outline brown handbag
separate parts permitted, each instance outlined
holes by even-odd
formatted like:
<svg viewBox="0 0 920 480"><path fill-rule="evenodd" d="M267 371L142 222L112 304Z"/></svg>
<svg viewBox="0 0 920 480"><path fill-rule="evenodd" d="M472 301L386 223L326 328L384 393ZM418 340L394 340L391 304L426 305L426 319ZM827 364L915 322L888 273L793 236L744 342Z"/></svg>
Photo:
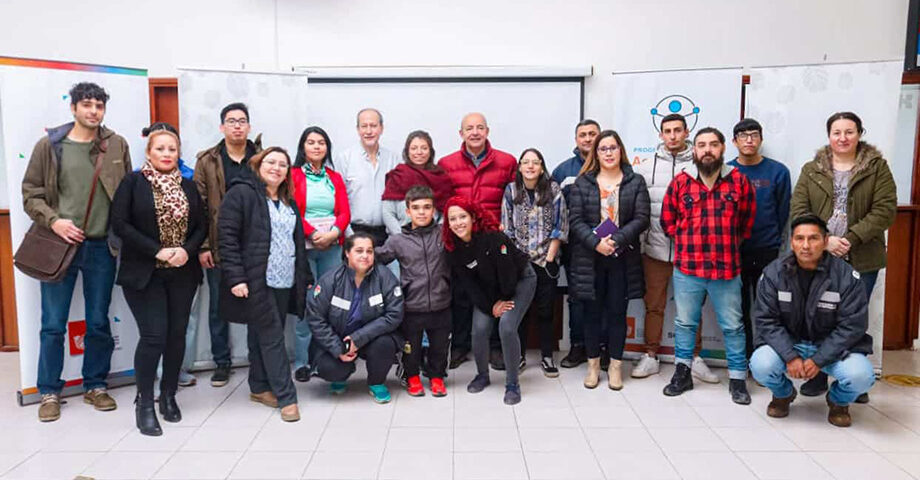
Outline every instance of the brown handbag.
<svg viewBox="0 0 920 480"><path fill-rule="evenodd" d="M56 283L62 280L71 264L80 244L70 244L58 235L49 227L33 222L14 256L14 265L23 273L42 282ZM89 217L107 145L107 141L103 141L96 159L94 175L83 223L84 228Z"/></svg>

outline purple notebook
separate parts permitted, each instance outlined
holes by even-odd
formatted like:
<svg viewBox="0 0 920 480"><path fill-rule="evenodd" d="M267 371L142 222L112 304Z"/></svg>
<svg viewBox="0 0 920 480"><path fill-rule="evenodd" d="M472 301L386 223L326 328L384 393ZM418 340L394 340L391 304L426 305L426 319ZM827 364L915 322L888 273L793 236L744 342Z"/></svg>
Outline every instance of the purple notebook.
<svg viewBox="0 0 920 480"><path fill-rule="evenodd" d="M608 218L594 229L593 231L597 238L603 238L609 235L616 233L619 229L613 221Z"/></svg>

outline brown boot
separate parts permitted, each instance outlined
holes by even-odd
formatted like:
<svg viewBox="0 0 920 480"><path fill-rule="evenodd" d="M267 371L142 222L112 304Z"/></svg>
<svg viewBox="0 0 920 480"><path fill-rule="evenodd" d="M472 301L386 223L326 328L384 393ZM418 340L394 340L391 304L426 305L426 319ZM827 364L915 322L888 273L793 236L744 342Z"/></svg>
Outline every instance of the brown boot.
<svg viewBox="0 0 920 480"><path fill-rule="evenodd" d="M610 364L607 369L608 377L608 387L613 390L621 390L623 387L622 374L621 369L622 361L611 359Z"/></svg>
<svg viewBox="0 0 920 480"><path fill-rule="evenodd" d="M270 391L265 392L257 393L250 393L250 400L254 402L260 403L266 406L273 408L278 408L278 402L276 396Z"/></svg>
<svg viewBox="0 0 920 480"><path fill-rule="evenodd" d="M776 418L783 418L788 416L790 404L794 401L797 396L797 392L794 387L790 396L783 398L779 398L774 395L771 402L769 404L767 410L767 415Z"/></svg>
<svg viewBox="0 0 920 480"><path fill-rule="evenodd" d="M42 422L49 422L58 420L60 417L61 408L60 403L60 395L53 393L51 394L43 394L41 397L41 403L38 412L39 420Z"/></svg>
<svg viewBox="0 0 920 480"><path fill-rule="evenodd" d="M296 422L300 420L299 408L297 404L294 403L281 408L281 417L283 421L288 422Z"/></svg>
<svg viewBox="0 0 920 480"><path fill-rule="evenodd" d="M585 388L592 389L596 388L599 382L600 370L600 357L590 358L587 361L588 365L588 369L587 374L584 380L584 384Z"/></svg>
<svg viewBox="0 0 920 480"><path fill-rule="evenodd" d="M83 397L84 403L93 405L96 410L103 411L108 411L115 410L117 407L115 400L108 394L106 388L99 387L86 392L85 392Z"/></svg>
<svg viewBox="0 0 920 480"><path fill-rule="evenodd" d="M848 410L848 406L837 405L831 401L828 394L826 397L826 401L829 408L828 415L828 421L833 425L839 427L851 427L851 417Z"/></svg>

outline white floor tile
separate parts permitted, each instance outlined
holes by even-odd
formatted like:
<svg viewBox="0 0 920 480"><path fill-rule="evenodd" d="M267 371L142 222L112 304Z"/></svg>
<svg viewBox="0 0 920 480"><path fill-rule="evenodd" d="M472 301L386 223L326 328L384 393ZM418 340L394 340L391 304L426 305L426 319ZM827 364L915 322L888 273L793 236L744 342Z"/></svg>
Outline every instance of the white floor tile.
<svg viewBox="0 0 920 480"><path fill-rule="evenodd" d="M832 480L831 476L805 453L801 452L740 452L736 454L755 474L760 480L796 480L800 479L817 480Z"/></svg>
<svg viewBox="0 0 920 480"><path fill-rule="evenodd" d="M891 462L876 453L867 452L863 453L857 452L817 452L808 454L826 470L839 480L854 480L873 479L896 480L910 480L910 476Z"/></svg>
<svg viewBox="0 0 920 480"><path fill-rule="evenodd" d="M302 478L307 479L327 480L364 479L372 479L377 477L382 455L381 452L372 453L360 452L321 452L317 451L313 456Z"/></svg>
<svg viewBox="0 0 920 480"><path fill-rule="evenodd" d="M173 452L179 449L196 431L197 427L174 427L167 425L163 427L163 435L156 437L143 435L135 429L130 432L113 447L111 451L158 452Z"/></svg>
<svg viewBox="0 0 920 480"><path fill-rule="evenodd" d="M454 417L452 404L445 402L440 402L441 399L435 399L429 396L428 402L408 402L402 401L397 405L394 417L393 416L392 427L436 427L449 428L453 426ZM413 399L411 400L427 400L426 399Z"/></svg>
<svg viewBox="0 0 920 480"><path fill-rule="evenodd" d="M268 423L257 433L252 443L249 447L249 451L283 452L288 451L311 451L316 449L323 432L323 427L318 428L309 424L304 424L302 419L300 422L289 423L283 422L276 424Z"/></svg>
<svg viewBox="0 0 920 480"><path fill-rule="evenodd" d="M706 425L713 427L767 427L768 425L764 419L754 411L753 406L748 408L728 408L724 406L704 406L700 407L693 407L696 413L702 418Z"/></svg>
<svg viewBox="0 0 920 480"><path fill-rule="evenodd" d="M105 452L110 450L124 438L133 429L128 425L120 425L101 424L90 427L84 427L70 429L43 446L42 451L90 451Z"/></svg>
<svg viewBox="0 0 920 480"><path fill-rule="evenodd" d="M513 408L497 403L490 407L480 407L476 408L457 405L455 408L455 426L458 428L481 427L488 428L507 428L516 427L516 421Z"/></svg>
<svg viewBox="0 0 920 480"><path fill-rule="evenodd" d="M203 426L198 429L180 449L187 452L194 451L203 452L226 451L244 451L249 448L259 431L259 427L255 426L236 427L232 426Z"/></svg>
<svg viewBox="0 0 920 480"><path fill-rule="evenodd" d="M4 479L54 480L70 479L78 475L103 454L99 452L39 452L24 461L3 476Z"/></svg>
<svg viewBox="0 0 920 480"><path fill-rule="evenodd" d="M632 452L628 453L610 452L596 452L596 456L607 479L616 480L676 480L681 478L674 469L666 456L659 451L649 451L647 452Z"/></svg>
<svg viewBox="0 0 920 480"><path fill-rule="evenodd" d="M589 452L590 449L583 431L579 428L520 428L519 432L524 452L554 452L558 453L567 452Z"/></svg>
<svg viewBox="0 0 920 480"><path fill-rule="evenodd" d="M882 455L891 462L905 471L914 477L920 479L920 452L913 453L886 453Z"/></svg>
<svg viewBox="0 0 920 480"><path fill-rule="evenodd" d="M585 434L591 447L598 456L605 455L609 452L660 452L660 448L645 428L587 428Z"/></svg>
<svg viewBox="0 0 920 480"><path fill-rule="evenodd" d="M15 467L29 458L33 454L30 452L0 452L0 478L5 473L11 470Z"/></svg>
<svg viewBox="0 0 920 480"><path fill-rule="evenodd" d="M233 480L277 480L300 479L310 460L311 452L247 452L240 460L232 471L229 478Z"/></svg>
<svg viewBox="0 0 920 480"><path fill-rule="evenodd" d="M454 479L459 480L523 480L528 478L523 453L499 453L465 452L454 454Z"/></svg>
<svg viewBox="0 0 920 480"><path fill-rule="evenodd" d="M703 427L701 428L653 428L649 429L650 433L662 450L667 453L674 452L727 452L728 448L724 442L709 428Z"/></svg>
<svg viewBox="0 0 920 480"><path fill-rule="evenodd" d="M344 406L340 405L332 414L328 425L331 427L346 428L355 428L376 427L385 428L390 426L393 418L394 408L392 404L384 405L369 404L364 402L372 402L370 398L365 399L363 397L358 405Z"/></svg>
<svg viewBox="0 0 920 480"><path fill-rule="evenodd" d="M227 477L243 454L243 452L180 452L174 454L153 478L159 480L221 480Z"/></svg>
<svg viewBox="0 0 920 480"><path fill-rule="evenodd" d="M590 452L585 451L581 452L525 452L525 459L530 480L559 480L566 479L575 480L604 479L603 475L594 456Z"/></svg>
<svg viewBox="0 0 920 480"><path fill-rule="evenodd" d="M652 406L643 406L641 407L634 407L636 413L644 426L648 428L663 427L685 428L694 427L706 427L702 420L692 407L686 406L676 406L669 408L664 408Z"/></svg>
<svg viewBox="0 0 920 480"><path fill-rule="evenodd" d="M744 480L756 480L755 476L747 466L736 456L732 453L712 452L675 452L667 454L671 462L684 480L702 480L721 479Z"/></svg>
<svg viewBox="0 0 920 480"><path fill-rule="evenodd" d="M382 453L387 440L388 428L373 427L369 427L361 429L340 427L330 427L325 430L317 448L318 451L331 452L365 452Z"/></svg>
<svg viewBox="0 0 920 480"><path fill-rule="evenodd" d="M148 452L110 452L100 457L91 465L83 471L83 475L98 480L145 480L151 478L167 461L172 454L168 452Z"/></svg>
<svg viewBox="0 0 920 480"><path fill-rule="evenodd" d="M452 461L453 455L450 451L438 452L427 452L421 455L417 452L395 451L388 450L384 456L378 479L384 480L440 480L452 478Z"/></svg>
<svg viewBox="0 0 920 480"><path fill-rule="evenodd" d="M454 431L454 452L522 452L521 442L517 428L475 428L457 427Z"/></svg>
<svg viewBox="0 0 920 480"><path fill-rule="evenodd" d="M738 427L728 427L724 428L714 428L715 433L720 437L729 448L734 451L770 451L774 452L785 451L796 451L800 450L796 445L787 438L777 429L770 427L752 427L748 428Z"/></svg>
<svg viewBox="0 0 920 480"><path fill-rule="evenodd" d="M451 453L453 445L453 429L449 428L431 428L417 427L399 428L395 427L390 429L386 447L387 452L396 451L433 452L444 452Z"/></svg>
<svg viewBox="0 0 920 480"><path fill-rule="evenodd" d="M554 407L538 408L523 406L516 406L514 410L517 422L518 428L566 428L564 427L574 428L579 426L577 418L569 407Z"/></svg>
<svg viewBox="0 0 920 480"><path fill-rule="evenodd" d="M811 452L824 451L850 452L855 451L872 451L869 447L844 429L837 428L825 422L817 425L807 425L795 424L787 426L775 426L774 428L788 438L802 450Z"/></svg>
<svg viewBox="0 0 920 480"><path fill-rule="evenodd" d="M623 405L621 406L580 406L574 407L574 411L582 428L618 428L641 427L642 423L637 415L629 405Z"/></svg>

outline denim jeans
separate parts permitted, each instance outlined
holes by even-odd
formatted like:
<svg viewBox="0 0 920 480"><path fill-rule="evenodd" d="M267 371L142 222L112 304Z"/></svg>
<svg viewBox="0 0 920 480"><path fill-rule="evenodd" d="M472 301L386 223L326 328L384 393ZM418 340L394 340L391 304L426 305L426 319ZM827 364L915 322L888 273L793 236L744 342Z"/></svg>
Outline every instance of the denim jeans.
<svg viewBox="0 0 920 480"><path fill-rule="evenodd" d="M342 262L342 247L336 243L325 250L311 249L307 250L307 258L317 283L322 275L337 268ZM309 346L312 339L312 333L309 327L309 323L304 319L295 323L295 334L294 351L295 355L294 368L296 370L302 367L309 365ZM312 290L307 292L308 300L310 295L312 295Z"/></svg>
<svg viewBox="0 0 920 480"><path fill-rule="evenodd" d="M845 406L851 403L860 395L868 391L875 382L875 378L872 364L864 354L850 353L844 359L828 364L820 370L836 379L831 386L829 392L829 397L832 402L838 405ZM794 387L792 383L786 375L786 362L768 345L764 345L756 349L751 359L751 370L754 377L758 382L770 389L776 398L786 398L791 395ZM813 356L818 350L818 346L812 343L800 343L793 345L796 351L802 359L807 359Z"/></svg>
<svg viewBox="0 0 920 480"><path fill-rule="evenodd" d="M672 280L676 307L675 328L675 361L691 366L697 331L700 325L702 306L707 294L712 301L718 323L722 331L730 379L745 379L747 375L747 365L744 326L742 320L741 297L741 277L737 276L729 280L711 280L683 274L675 267Z"/></svg>
<svg viewBox="0 0 920 480"><path fill-rule="evenodd" d="M231 355L229 333L229 326L228 322L222 320L219 315L220 266L216 266L205 270L207 278L209 291L209 330L211 338L211 349L213 360L219 367L229 367L231 364Z"/></svg>
<svg viewBox="0 0 920 480"><path fill-rule="evenodd" d="M116 269L116 261L109 251L106 239L87 239L80 246L64 278L56 283L41 282L41 326L37 386L41 394L58 393L63 389L65 382L61 379L64 357L64 345L72 297L78 273L82 273L86 328L82 370L83 384L85 391L107 386L106 379L109 374L114 343L111 332L108 315Z"/></svg>
<svg viewBox="0 0 920 480"><path fill-rule="evenodd" d="M860 273L860 281L863 285L866 291L867 301L871 298L872 293L878 277L878 270L874 271Z"/></svg>

